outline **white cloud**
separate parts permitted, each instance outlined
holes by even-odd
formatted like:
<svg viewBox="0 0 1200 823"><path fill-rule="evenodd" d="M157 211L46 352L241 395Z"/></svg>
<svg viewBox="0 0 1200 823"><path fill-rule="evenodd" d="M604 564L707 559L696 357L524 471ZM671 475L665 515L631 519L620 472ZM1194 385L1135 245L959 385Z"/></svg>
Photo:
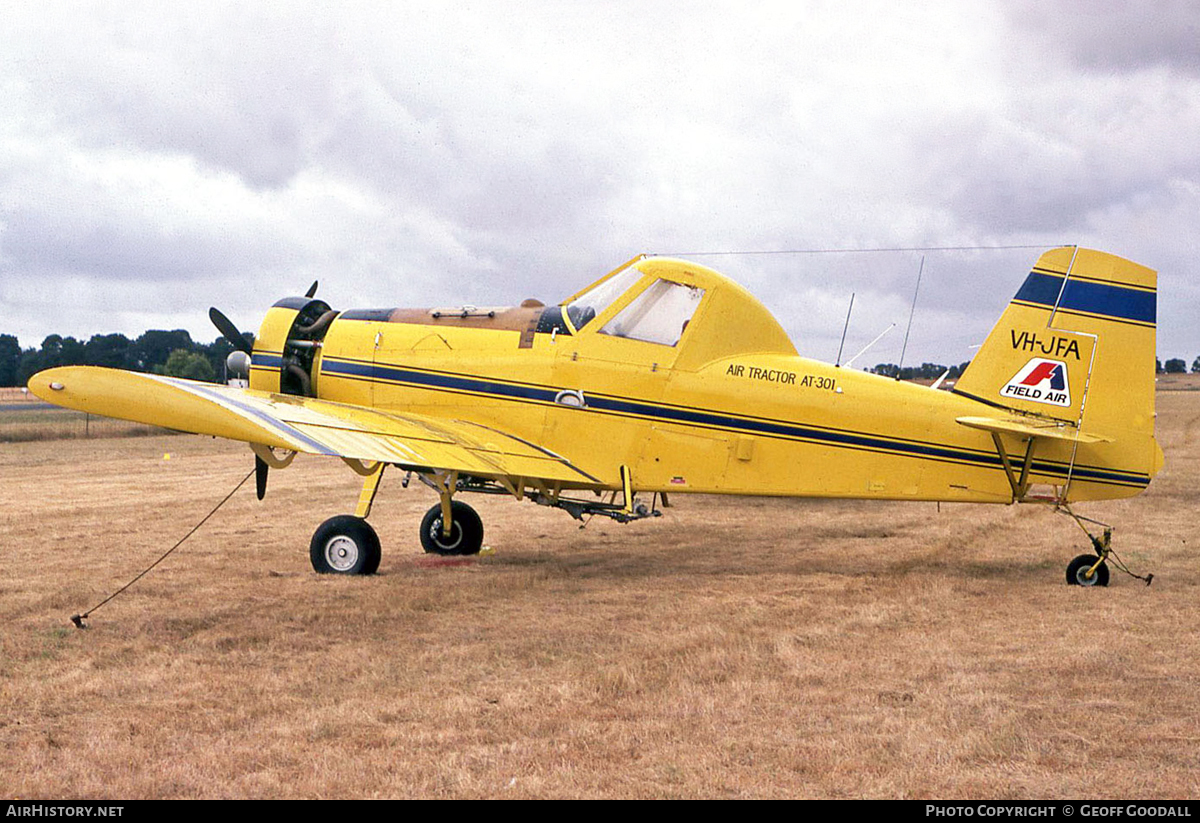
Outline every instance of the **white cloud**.
<svg viewBox="0 0 1200 823"><path fill-rule="evenodd" d="M1200 125L1197 78L1170 24L1193 25L1191 9L1168 7L1109 62L1102 57L1113 27L1078 27L1057 11L1028 17L989 3L644 4L600 2L563 4L212 4L183 8L155 4L17 5L0 70L0 310L26 346L52 331L77 335L183 324L203 340L215 336L203 314L215 302L248 328L267 303L320 277L323 296L339 306L508 302L531 296L554 300L639 251L1084 242L1139 256L1189 301L1197 163L1190 137ZM900 254L864 264L861 256L703 259L747 282L814 356L833 357L848 291L862 289L864 327L906 320L916 258ZM914 330L915 360L959 358L948 350L985 333L1037 252L929 257L937 312ZM1163 337L1181 351L1200 351L1200 333L1190 328L1164 290ZM1169 54L1152 57L1160 39Z"/></svg>

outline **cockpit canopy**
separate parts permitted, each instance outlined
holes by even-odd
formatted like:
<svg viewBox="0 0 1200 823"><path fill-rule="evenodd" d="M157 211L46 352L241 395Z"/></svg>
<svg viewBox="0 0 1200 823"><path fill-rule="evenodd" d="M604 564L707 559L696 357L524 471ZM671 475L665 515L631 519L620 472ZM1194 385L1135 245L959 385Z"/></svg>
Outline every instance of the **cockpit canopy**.
<svg viewBox="0 0 1200 823"><path fill-rule="evenodd" d="M676 367L693 368L710 361L748 352L796 354L795 348L769 311L744 288L711 269L681 260L656 258L636 258L566 301L562 307L574 330L680 348Z"/></svg>
<svg viewBox="0 0 1200 823"><path fill-rule="evenodd" d="M672 346L677 344L703 299L705 289L661 278L656 278L598 329L598 333ZM612 306L645 277L638 268L631 266L596 284L566 305L568 317L577 329L583 329L596 317Z"/></svg>

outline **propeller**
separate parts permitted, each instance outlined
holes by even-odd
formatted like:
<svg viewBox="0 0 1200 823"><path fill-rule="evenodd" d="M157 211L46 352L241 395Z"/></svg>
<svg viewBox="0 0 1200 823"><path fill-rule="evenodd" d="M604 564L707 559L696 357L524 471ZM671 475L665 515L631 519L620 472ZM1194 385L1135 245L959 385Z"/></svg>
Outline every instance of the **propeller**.
<svg viewBox="0 0 1200 823"><path fill-rule="evenodd" d="M210 320L234 348L249 355L252 351L252 347L233 323L224 314L212 306L209 311Z"/></svg>
<svg viewBox="0 0 1200 823"><path fill-rule="evenodd" d="M311 299L314 297L317 290L319 280L314 280L313 284L310 287L306 293L305 296Z"/></svg>

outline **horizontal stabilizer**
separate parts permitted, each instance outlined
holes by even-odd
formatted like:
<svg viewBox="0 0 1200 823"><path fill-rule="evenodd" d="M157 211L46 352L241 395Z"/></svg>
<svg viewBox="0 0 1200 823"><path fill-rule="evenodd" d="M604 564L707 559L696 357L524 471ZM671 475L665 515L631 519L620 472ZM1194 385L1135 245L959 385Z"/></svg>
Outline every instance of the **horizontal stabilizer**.
<svg viewBox="0 0 1200 823"><path fill-rule="evenodd" d="M1007 434L1025 437L1044 438L1077 442L1086 444L1108 442L1113 442L1113 438L1081 432L1074 426L1046 418L1012 417L1008 418L968 417L958 417L955 422L968 427L1003 434Z"/></svg>

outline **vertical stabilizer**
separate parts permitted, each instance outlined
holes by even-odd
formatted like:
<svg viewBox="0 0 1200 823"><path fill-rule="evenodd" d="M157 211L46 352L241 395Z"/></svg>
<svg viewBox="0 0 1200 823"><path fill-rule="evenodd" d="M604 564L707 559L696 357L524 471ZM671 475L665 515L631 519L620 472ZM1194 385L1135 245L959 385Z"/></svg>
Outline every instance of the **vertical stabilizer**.
<svg viewBox="0 0 1200 823"><path fill-rule="evenodd" d="M1079 430L1105 436L1121 445L1121 463L1152 475L1161 463L1161 453L1153 442L1155 393L1156 272L1120 257L1094 250L1063 246L1043 254L956 385L955 393L1022 413L1054 418L1079 426Z"/></svg>

